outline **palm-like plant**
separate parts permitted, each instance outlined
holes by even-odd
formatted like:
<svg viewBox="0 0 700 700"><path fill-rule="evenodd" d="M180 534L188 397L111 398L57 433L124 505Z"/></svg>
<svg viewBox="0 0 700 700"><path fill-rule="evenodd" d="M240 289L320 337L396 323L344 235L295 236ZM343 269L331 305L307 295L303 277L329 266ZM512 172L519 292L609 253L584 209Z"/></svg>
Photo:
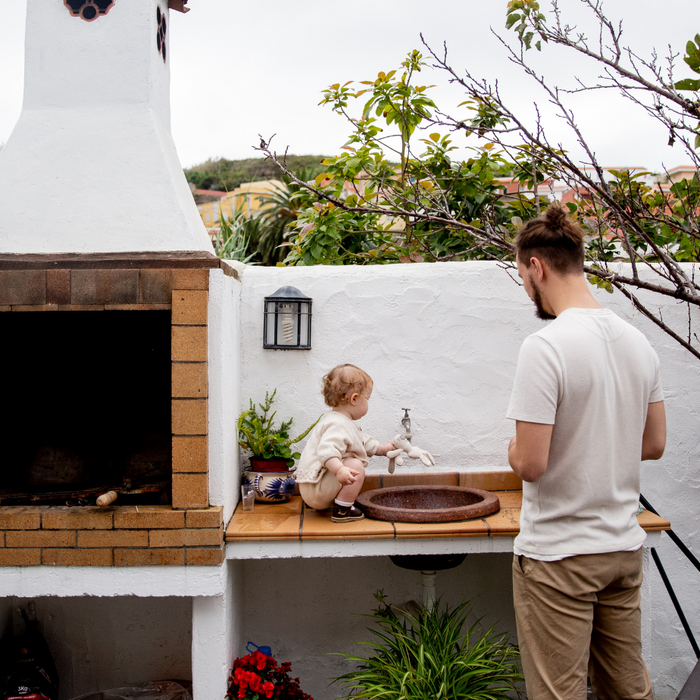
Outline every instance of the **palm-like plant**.
<svg viewBox="0 0 700 700"><path fill-rule="evenodd" d="M447 605L441 612L439 602L431 609L423 609L416 617L405 613L400 616L386 604L384 595L381 591L374 595L381 605L370 615L380 629L369 629L376 638L373 642L362 642L373 649L369 658L347 654L340 655L361 665L336 679L350 689L346 699L366 698L377 700L495 700L520 695L517 684L523 680L518 664L519 650L507 642L507 635L493 633L493 626L484 632L478 621L469 627L464 626L471 607L464 602L451 611Z"/></svg>
<svg viewBox="0 0 700 700"><path fill-rule="evenodd" d="M260 217L263 227L258 246L258 251L264 265L273 265L284 260L289 252L285 244L285 234L289 231L296 220L300 210L310 205L310 197L307 191L300 185L292 181L289 176L283 174L281 185L277 185L270 193L260 196L264 209ZM303 167L297 173L297 177L302 181L312 180L318 172L319 168Z"/></svg>

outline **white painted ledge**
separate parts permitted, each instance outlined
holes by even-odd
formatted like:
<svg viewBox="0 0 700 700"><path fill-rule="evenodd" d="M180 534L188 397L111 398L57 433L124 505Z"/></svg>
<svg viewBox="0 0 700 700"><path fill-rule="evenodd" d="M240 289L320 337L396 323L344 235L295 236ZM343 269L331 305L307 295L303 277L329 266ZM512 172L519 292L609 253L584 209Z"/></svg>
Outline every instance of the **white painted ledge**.
<svg viewBox="0 0 700 700"><path fill-rule="evenodd" d="M505 553L512 552L514 537L494 537L485 536L479 537L396 539L344 540L246 541L229 542L226 545L226 556L228 560L305 558L334 558L424 554L456 554ZM662 532L648 532L644 548L659 546Z"/></svg>
<svg viewBox="0 0 700 700"><path fill-rule="evenodd" d="M178 597L221 596L224 590L224 566L146 566L122 568L110 567L55 567L43 566L21 567L0 567L0 597L14 596L25 597L53 596L62 597L85 596L101 596L105 597L124 596L155 597L174 596Z"/></svg>

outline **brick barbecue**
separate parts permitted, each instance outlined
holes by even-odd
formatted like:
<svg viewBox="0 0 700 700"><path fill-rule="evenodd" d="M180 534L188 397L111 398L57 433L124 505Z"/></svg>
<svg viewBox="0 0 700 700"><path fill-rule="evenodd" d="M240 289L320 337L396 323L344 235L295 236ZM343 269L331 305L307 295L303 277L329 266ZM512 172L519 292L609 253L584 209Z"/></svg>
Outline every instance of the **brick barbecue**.
<svg viewBox="0 0 700 700"><path fill-rule="evenodd" d="M0 565L219 565L223 560L222 507L209 505L208 322L210 272L223 273L184 177L170 133L168 33L169 9L185 11L184 3L161 0L115 0L98 13L92 3L27 0L24 105L18 124L0 154L0 331L4 340L0 358L5 379L1 409L5 447L0 486ZM112 489L118 494L112 505L98 507L95 498Z"/></svg>
<svg viewBox="0 0 700 700"><path fill-rule="evenodd" d="M169 371L171 378L169 404L169 487L166 494L150 494L157 500L140 505L82 506L30 505L0 506L0 565L78 565L119 566L165 564L220 564L223 559L222 508L208 506L208 384L207 341L209 270L219 266L219 259L205 253L186 254L55 256L0 255L0 323L17 315L56 313L59 320L64 315L95 310L106 315L167 313L170 329ZM41 397L42 382L36 382L32 398L38 414L30 430L42 431L41 405L52 397ZM51 363L50 349L46 348L48 367ZM165 497L170 503L160 504L157 499ZM5 343L12 344L12 338L5 335ZM60 366L47 370L60 372Z"/></svg>

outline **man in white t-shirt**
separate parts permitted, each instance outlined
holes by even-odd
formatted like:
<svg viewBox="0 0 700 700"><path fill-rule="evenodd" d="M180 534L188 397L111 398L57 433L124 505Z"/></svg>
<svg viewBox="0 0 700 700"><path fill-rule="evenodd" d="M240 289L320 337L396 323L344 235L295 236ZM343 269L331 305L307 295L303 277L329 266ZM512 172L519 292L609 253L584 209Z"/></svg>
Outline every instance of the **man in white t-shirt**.
<svg viewBox="0 0 700 700"><path fill-rule="evenodd" d="M526 224L515 241L519 274L540 318L554 321L525 340L521 349L507 417L516 420L516 434L507 450L511 467L524 480L520 533L514 542L513 583L518 636L529 700L585 699L587 674L600 699L652 699L650 680L641 653L640 587L642 579L642 544L646 535L637 522L641 460L661 458L665 447L666 425L658 358L643 334L595 301L583 273L583 233L558 204L552 204L544 215Z"/></svg>

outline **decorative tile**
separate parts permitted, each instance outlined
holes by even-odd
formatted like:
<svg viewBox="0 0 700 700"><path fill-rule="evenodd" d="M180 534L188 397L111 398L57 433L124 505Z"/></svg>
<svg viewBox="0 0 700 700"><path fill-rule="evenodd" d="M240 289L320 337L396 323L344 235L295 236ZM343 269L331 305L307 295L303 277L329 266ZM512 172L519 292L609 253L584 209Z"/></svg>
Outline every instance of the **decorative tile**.
<svg viewBox="0 0 700 700"><path fill-rule="evenodd" d="M463 486L491 491L518 491L522 490L522 480L511 470L494 472L463 472L459 473L459 485Z"/></svg>
<svg viewBox="0 0 700 700"><path fill-rule="evenodd" d="M428 473L406 474L397 473L391 474L386 473L381 476L381 483L384 488L389 487L423 485L458 486L459 476L458 472L445 472L441 473Z"/></svg>
<svg viewBox="0 0 700 700"><path fill-rule="evenodd" d="M667 520L664 519L648 510L644 510L642 513L637 515L638 521L641 527L646 531L662 531L671 529L671 523Z"/></svg>
<svg viewBox="0 0 700 700"><path fill-rule="evenodd" d="M408 538L424 538L478 536L484 536L488 534L488 529L483 519L479 518L471 520L447 523L405 523L395 522L396 533L397 539Z"/></svg>
<svg viewBox="0 0 700 700"><path fill-rule="evenodd" d="M319 511L305 508L302 529L302 540L348 539L394 539L394 529L391 523L367 518L359 521L344 523L335 523L331 521L331 510Z"/></svg>
<svg viewBox="0 0 700 700"><path fill-rule="evenodd" d="M498 512L484 518L484 520L488 526L490 536L514 536L518 534L520 529L519 525L520 517L520 507L516 508L502 508Z"/></svg>
<svg viewBox="0 0 700 700"><path fill-rule="evenodd" d="M293 513L282 509L275 512L265 512L256 505L253 512L243 512L239 505L226 530L225 541L233 541L237 539L276 540L299 539L300 513Z"/></svg>
<svg viewBox="0 0 700 700"><path fill-rule="evenodd" d="M501 509L515 508L520 509L522 505L522 491L493 491L498 497Z"/></svg>

